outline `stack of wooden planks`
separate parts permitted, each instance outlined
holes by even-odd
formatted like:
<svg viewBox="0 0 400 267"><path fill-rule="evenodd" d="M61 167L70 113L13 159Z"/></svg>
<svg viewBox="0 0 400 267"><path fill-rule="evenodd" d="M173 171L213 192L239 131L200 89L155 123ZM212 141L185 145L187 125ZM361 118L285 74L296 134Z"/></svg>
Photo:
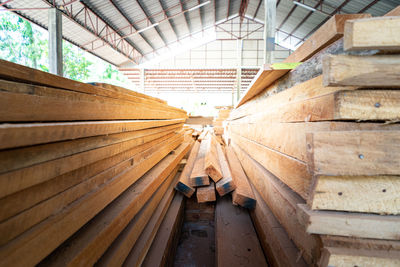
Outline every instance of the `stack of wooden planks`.
<svg viewBox="0 0 400 267"><path fill-rule="evenodd" d="M177 172L181 161L193 144L192 129L182 127L187 116L185 111L167 105L164 101L122 88L109 85L97 86L78 82L8 62L0 60L0 217L0 266L61 266L122 265L137 266L144 262L150 267L155 262L162 262L166 260L164 255L173 239L173 235L161 229L178 225L178 214L182 212L182 197L172 189L181 175ZM158 228L164 237L156 238Z"/></svg>
<svg viewBox="0 0 400 267"><path fill-rule="evenodd" d="M254 83L259 91L260 83L264 84L262 91L250 97L230 113L226 134L254 189L256 204L252 217L265 251L274 266L400 266L400 127L400 53L400 7L387 16L374 18L364 14L347 15L335 15L288 58L287 62L304 62L294 70L283 75L270 75L261 82Z"/></svg>
<svg viewBox="0 0 400 267"><path fill-rule="evenodd" d="M226 106L228 107L218 107L218 116L214 118L213 123L214 133L218 136L222 136L224 132L224 127L223 122L228 118L232 108L231 106Z"/></svg>
<svg viewBox="0 0 400 267"><path fill-rule="evenodd" d="M232 201L234 205L238 205L250 209L254 209L256 200L250 184L235 153L231 147L226 148L219 143L210 129L202 132L193 147L186 164L182 172L180 179L175 188L189 198L195 193L199 203L216 201L216 191L221 198L230 193L232 194Z"/></svg>

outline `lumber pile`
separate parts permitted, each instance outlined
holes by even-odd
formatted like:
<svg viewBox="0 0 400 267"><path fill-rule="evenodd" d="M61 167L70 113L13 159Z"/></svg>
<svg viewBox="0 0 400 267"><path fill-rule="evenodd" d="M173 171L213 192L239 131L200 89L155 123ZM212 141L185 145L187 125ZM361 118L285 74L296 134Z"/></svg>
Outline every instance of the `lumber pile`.
<svg viewBox="0 0 400 267"><path fill-rule="evenodd" d="M228 106L224 107L218 107L218 116L214 118L213 123L213 127L215 135L220 136L222 136L224 132L224 121L228 118L232 108L231 106Z"/></svg>
<svg viewBox="0 0 400 267"><path fill-rule="evenodd" d="M400 266L400 135L400 60L399 17L388 16L373 18L364 14L334 16L290 56L285 62L304 62L295 69L282 75L264 75L262 80L253 82L261 91L244 101L232 111L228 120L226 135L254 189L256 207L251 214L265 252L270 257L272 266Z"/></svg>
<svg viewBox="0 0 400 267"><path fill-rule="evenodd" d="M182 126L187 117L185 111L167 105L164 101L122 88L109 85L97 86L78 82L8 62L0 60L0 167L0 266L87 266L96 265L119 266L124 264L137 266L150 260L145 258L151 253L153 261L163 262L174 237L165 231L165 224L171 229L179 227L178 214L182 213L182 197L175 194L174 187L180 176L177 172L183 159L193 145L192 129ZM159 228L164 235L162 240L155 238ZM152 249L153 244L164 251Z"/></svg>
<svg viewBox="0 0 400 267"><path fill-rule="evenodd" d="M252 209L255 207L256 201L253 191L246 175L243 170L242 166L234 150L230 147L222 146L217 140L215 135L209 129L202 132L192 148L186 164L182 171L181 176L175 187L175 189L184 195L189 198L196 193L198 203L209 202L214 202L217 198L217 194L222 197L230 193L232 196L232 204L239 205L245 208Z"/></svg>

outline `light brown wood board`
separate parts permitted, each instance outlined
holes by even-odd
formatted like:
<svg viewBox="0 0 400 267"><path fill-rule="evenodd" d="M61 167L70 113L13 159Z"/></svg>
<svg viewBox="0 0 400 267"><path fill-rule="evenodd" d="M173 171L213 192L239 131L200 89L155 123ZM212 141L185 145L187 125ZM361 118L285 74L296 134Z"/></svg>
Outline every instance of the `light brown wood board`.
<svg viewBox="0 0 400 267"><path fill-rule="evenodd" d="M180 142L167 144L168 146L149 157L137 168L131 169L116 177L78 201L76 201L67 208L64 208L61 212L29 230L18 238L8 243L0 252L1 265L33 265L39 262L86 223L112 201L117 197L145 173L162 159L183 140L183 136Z"/></svg>
<svg viewBox="0 0 400 267"><path fill-rule="evenodd" d="M171 120L136 120L114 121L61 122L57 123L30 123L4 124L0 125L0 149L4 149L34 145L81 138L103 135L134 131L157 127L165 126L174 124L183 123L185 119L173 119Z"/></svg>
<svg viewBox="0 0 400 267"><path fill-rule="evenodd" d="M255 207L256 202L254 194L250 184L246 175L239 160L238 159L236 154L232 147L228 146L226 149L226 153L233 180L236 188L232 193L232 199L233 203L241 206L245 208L252 209Z"/></svg>
<svg viewBox="0 0 400 267"><path fill-rule="evenodd" d="M308 234L305 227L298 220L296 215L297 211L297 204L300 203L302 204L306 202L298 195L281 182L280 183L279 179L269 172L266 169L253 159L244 151L237 146L233 145L235 151L251 183L260 194L262 198L271 210L278 221L286 231L289 237L302 252L302 255L305 261L310 265L315 264L320 254L321 242L318 236Z"/></svg>
<svg viewBox="0 0 400 267"><path fill-rule="evenodd" d="M255 230L247 209L232 205L229 195L218 200L216 204L215 217L216 251L216 266L220 267L237 266L267 266L267 262L261 247Z"/></svg>
<svg viewBox="0 0 400 267"><path fill-rule="evenodd" d="M192 186L190 181L190 177L197 157L198 151L199 153L200 143L196 141L191 151L186 164L182 172L179 180L175 187L175 189L183 194L187 197L189 198L194 194L195 190Z"/></svg>

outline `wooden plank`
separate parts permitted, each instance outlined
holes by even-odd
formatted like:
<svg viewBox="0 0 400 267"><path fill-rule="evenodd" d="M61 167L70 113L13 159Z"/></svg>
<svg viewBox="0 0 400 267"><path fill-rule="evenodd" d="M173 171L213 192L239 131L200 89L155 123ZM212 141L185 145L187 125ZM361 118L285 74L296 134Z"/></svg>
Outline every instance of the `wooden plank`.
<svg viewBox="0 0 400 267"><path fill-rule="evenodd" d="M234 204L237 204L245 208L252 209L255 207L256 202L254 194L250 184L246 175L243 170L241 163L238 159L236 154L232 147L227 147L226 150L227 157L229 164L233 180L236 187L232 194L232 199Z"/></svg>
<svg viewBox="0 0 400 267"><path fill-rule="evenodd" d="M30 94L44 97L65 98L65 100L72 100L72 99L88 101L92 101L96 100L108 103L120 104L129 105L142 105L158 109L167 111L171 111L187 115L184 110L170 106L157 102L139 97L133 96L129 94L124 94L117 98L113 97L110 98L96 93L91 94L78 92L51 87L42 86L23 83L19 83L11 81L0 80L0 88L5 91L11 93ZM100 89L100 87L94 87ZM112 90L107 92L113 92Z"/></svg>
<svg viewBox="0 0 400 267"><path fill-rule="evenodd" d="M377 120L396 120L400 119L400 91L394 90L355 90L351 91L339 91L322 96L275 107L266 108L262 113L258 113L253 117L262 117L265 122L304 122L315 121L338 120L368 120L372 121Z"/></svg>
<svg viewBox="0 0 400 267"><path fill-rule="evenodd" d="M306 203L301 197L291 190L276 177L254 160L244 151L237 146L233 145L236 153L249 179L254 187L271 210L276 218L285 229L289 237L302 252L302 255L307 264L311 265L315 264L320 255L320 240L318 236L307 234L305 227L297 219L297 203Z"/></svg>
<svg viewBox="0 0 400 267"><path fill-rule="evenodd" d="M306 163L287 156L283 154L235 134L231 134L232 139L232 143L238 146L251 156L266 169L276 176L293 190L307 200L311 184L311 176L308 171Z"/></svg>
<svg viewBox="0 0 400 267"><path fill-rule="evenodd" d="M231 192L236 189L236 186L233 180L229 165L222 147L218 144L217 143L217 148L218 156L221 167L223 178L219 181L216 184L216 189L218 193L221 197Z"/></svg>
<svg viewBox="0 0 400 267"><path fill-rule="evenodd" d="M128 89L118 86L106 83L100 83L96 82L91 84L102 87L106 89L115 91L129 94L143 98L149 99L154 101L166 104L167 102L167 101L154 97L144 94Z"/></svg>
<svg viewBox="0 0 400 267"><path fill-rule="evenodd" d="M56 214L62 209L91 191L97 187L100 186L124 171L124 168L133 168L140 165L132 162L137 162L139 163L149 155L153 153L157 153L157 150L162 149L166 144L165 140L151 148L149 148L127 160L95 176L60 193L33 206L4 221L0 225L0 231L5 233L0 237L0 245L2 245L16 237L20 234L54 214ZM179 136L167 140L167 142L176 142ZM4 213L9 216L11 212L7 211ZM7 203L9 207L14 203ZM17 213L14 208L12 214ZM3 213L1 217L5 217Z"/></svg>
<svg viewBox="0 0 400 267"><path fill-rule="evenodd" d="M371 238L393 240L400 240L400 217L391 215L378 215L359 213L324 211L311 211L306 204L298 204L298 210L297 214L300 222L307 227L307 233L334 235L364 238Z"/></svg>
<svg viewBox="0 0 400 267"><path fill-rule="evenodd" d="M253 191L256 198L256 206L254 210L250 212L258 237L268 260L269 266L276 267L303 267L307 266L303 258L298 256L302 254L289 237L285 230L281 225L265 202L263 200L261 196L253 186Z"/></svg>
<svg viewBox="0 0 400 267"><path fill-rule="evenodd" d="M210 141L209 139L201 142L199 150L190 176L190 183L192 187L202 186L211 184L210 183L209 178L204 168L206 151L207 151L208 144Z"/></svg>
<svg viewBox="0 0 400 267"><path fill-rule="evenodd" d="M208 125L212 125L213 123L213 117L194 116L189 116L186 120L186 122L184 123L191 125L201 125L203 126Z"/></svg>
<svg viewBox="0 0 400 267"><path fill-rule="evenodd" d="M342 37L344 32L344 28L346 21L354 19L368 18L372 16L369 14L337 14L333 16L324 24L309 38L287 58L286 58L284 62L302 62L310 58L315 54L331 44Z"/></svg>
<svg viewBox="0 0 400 267"><path fill-rule="evenodd" d="M368 50L377 49L385 51L396 51L400 50L400 17L379 17L375 18L361 19L347 21L345 25L344 34L344 50ZM375 34L370 34L372 32Z"/></svg>
<svg viewBox="0 0 400 267"><path fill-rule="evenodd" d="M183 194L187 197L189 198L194 194L195 190L196 189L191 186L190 177L190 176L192 172L198 152L199 152L200 144L199 142L195 142L195 143L191 151L186 164L182 172L179 180L175 187L175 189Z"/></svg>
<svg viewBox="0 0 400 267"><path fill-rule="evenodd" d="M396 251L400 251L400 241L387 240L377 239L364 239L348 237L339 236L325 235L321 235L321 239L325 247L335 247L359 249L366 250L383 250L387 251L391 250Z"/></svg>
<svg viewBox="0 0 400 267"><path fill-rule="evenodd" d="M391 12L386 13L385 16L400 16L400 5L398 6L390 11Z"/></svg>
<svg viewBox="0 0 400 267"><path fill-rule="evenodd" d="M315 175L396 175L400 174L400 131L332 131L328 132L307 133L308 164Z"/></svg>
<svg viewBox="0 0 400 267"><path fill-rule="evenodd" d="M60 158L52 161L48 161L41 164L33 165L27 168L20 169L10 172L0 174L0 196L3 197L40 183L45 182L57 176L61 175L97 161L117 154L129 149L169 134L173 134L174 129L170 131L163 132L134 139L123 143L119 143L94 150L90 150L85 152L72 155L68 157Z"/></svg>
<svg viewBox="0 0 400 267"><path fill-rule="evenodd" d="M172 266L172 262L174 257L171 255L175 255L175 251L179 241L179 233L180 233L183 220L184 205L183 196L179 194L176 194L159 229L155 238L143 262L142 266L146 267L161 266Z"/></svg>
<svg viewBox="0 0 400 267"><path fill-rule="evenodd" d="M132 249L126 259L124 263L125 266L142 266L145 257L150 248L160 226L165 216L174 196L175 192L172 185L165 194L151 218L142 232L139 238L134 245ZM173 183L176 183L176 178ZM119 264L114 266L120 266ZM179 178L179 176L175 177Z"/></svg>
<svg viewBox="0 0 400 267"><path fill-rule="evenodd" d="M373 251L369 250L349 249L335 248L327 247L323 249L322 254L321 262L319 266L323 267L334 266L364 266L369 267L380 266L395 267L400 266L400 259L398 251Z"/></svg>
<svg viewBox="0 0 400 267"><path fill-rule="evenodd" d="M341 122L337 121L322 122L286 123L278 123L276 122L264 123L265 119L261 116L251 116L230 122L229 131L277 151L305 162L307 161L306 137L306 133L324 131L367 131L374 130L381 131L400 130L400 124L372 123Z"/></svg>
<svg viewBox="0 0 400 267"><path fill-rule="evenodd" d="M204 160L204 165L205 171L211 179L215 182L217 182L222 179L223 175L222 174L220 163L218 157L217 146L216 148L217 143L214 136L212 134L210 137L210 141L207 142L207 149Z"/></svg>
<svg viewBox="0 0 400 267"><path fill-rule="evenodd" d="M38 184L2 198L0 200L0 221L3 221L42 202L43 205L45 205L43 201L50 199L57 194L75 186L80 183L92 183L88 181L96 178L96 177L104 175L118 165L132 165L132 159L135 164L140 161L135 155L153 147L158 147L158 144L174 136L172 135L167 135L113 156L101 160L64 174L56 177L46 182ZM38 214L34 213L36 218L38 218L40 213L46 212L50 212L55 209L46 209L38 208ZM64 203L68 198L56 197ZM32 219L28 222L31 223Z"/></svg>
<svg viewBox="0 0 400 267"><path fill-rule="evenodd" d="M95 190L81 198L62 210L57 214L49 218L45 221L37 225L4 246L0 252L0 264L7 266L30 266L38 263L92 218L130 186L145 173L167 155L173 149L179 145L183 140L183 136L182 139L175 143L170 143L165 147L147 158L137 167L128 169L123 173L115 177Z"/></svg>
<svg viewBox="0 0 400 267"><path fill-rule="evenodd" d="M197 198L197 202L200 203L216 201L215 184L213 181L210 181L210 184L206 186L202 186L197 188L196 196Z"/></svg>
<svg viewBox="0 0 400 267"><path fill-rule="evenodd" d="M33 123L11 124L0 124L0 149L4 149L18 147L41 144L74 139L103 135L134 131L176 124L184 122L184 119L174 119L170 120L141 120L111 121L77 122L45 123Z"/></svg>
<svg viewBox="0 0 400 267"><path fill-rule="evenodd" d="M110 246L97 262L95 266L122 266L130 258L127 258L133 248L145 241L142 236L146 234L146 229L152 225L153 218L156 218L164 214L168 208L169 203L172 201L174 191L173 190L174 178L177 172L177 167L172 171L153 195L139 212L135 216L113 242ZM137 261L130 261L133 263L129 266L134 266Z"/></svg>
<svg viewBox="0 0 400 267"><path fill-rule="evenodd" d="M170 180L161 191L156 202L161 199L165 191L172 182L177 170L177 165L187 151L190 144L184 143L176 149L176 153L167 156L148 172L136 183L130 187L114 201L103 210L83 228L59 248L50 255L46 260L49 265L60 266L91 266L98 260L112 243L151 197L157 189L167 178L171 174ZM132 244L130 239L124 238L121 247L129 247L128 244ZM123 259L126 257L120 256L116 256L115 259ZM118 250L119 255L123 253L122 249ZM144 219L143 226L147 223ZM132 228L128 228L131 230L138 230ZM129 253L129 249L125 252ZM148 216L150 219L151 213Z"/></svg>
<svg viewBox="0 0 400 267"><path fill-rule="evenodd" d="M271 65L263 64L257 74L253 79L246 91L241 98L236 106L236 108L242 105L257 95L277 80L283 76L287 73L293 68L288 67L283 69L274 69Z"/></svg>
<svg viewBox="0 0 400 267"><path fill-rule="evenodd" d="M72 80L59 76L27 67L3 60L0 60L0 78L35 85L66 89L70 91L83 93L85 94L102 96L111 99L122 99L132 101L140 101L143 99L136 96L131 92L125 91L123 92L107 89L97 86ZM170 107L172 110L179 111L179 113L186 114L185 111Z"/></svg>
<svg viewBox="0 0 400 267"><path fill-rule="evenodd" d="M96 149L113 145L119 143L125 142L154 134L170 131L176 131L181 129L182 124L176 124L178 125L173 125L129 132L98 136L78 139L76 140L66 141L27 147L4 151L0 151L0 160L4 165L0 166L0 173L3 173L23 168L49 161Z"/></svg>
<svg viewBox="0 0 400 267"><path fill-rule="evenodd" d="M115 100L102 97L67 91L30 85L34 87L33 92L16 93L7 91L8 86L4 86L4 83L11 83L6 81L0 81L0 87L2 90L0 93L0 112L0 121L4 122L27 121L46 121L101 120L164 119L169 119L186 118L185 114L166 107L158 107L142 103L137 103L121 100ZM12 83L13 87L20 89L28 85L16 83ZM45 93L40 92L45 90ZM35 112L30 111L35 110Z"/></svg>
<svg viewBox="0 0 400 267"><path fill-rule="evenodd" d="M398 192L400 192L400 176L326 176L322 175L317 177L316 184L312 195L309 200L310 206L313 210L330 210L371 213L400 215L400 205Z"/></svg>
<svg viewBox="0 0 400 267"><path fill-rule="evenodd" d="M204 129L201 133L197 140L201 142L202 141L207 138L205 137L207 136L209 131L208 129Z"/></svg>
<svg viewBox="0 0 400 267"><path fill-rule="evenodd" d="M286 105L322 96L327 94L336 92L342 90L353 90L358 87L323 87L323 76L321 75L316 77L302 83L297 84L283 91L278 88L272 87L271 86L271 90L277 90L279 93L274 94L267 97L257 98L252 100L251 104L240 107L236 109L231 112L230 120L238 119L250 115L264 112L267 107L270 110L274 110Z"/></svg>
<svg viewBox="0 0 400 267"><path fill-rule="evenodd" d="M127 168L133 168L139 165L132 162L141 162L150 154L155 153L166 145L166 141L156 145L115 166L97 175L58 194L35 205L31 208L25 210L15 216L3 221L0 225L0 231L4 233L0 239L0 245L2 245L16 237L20 234L54 214L58 213L62 209L81 197L90 192L97 187L105 183L122 172ZM168 142L174 142L178 137L169 139ZM9 207L14 203L7 203ZM15 214L17 210L13 209L13 214ZM9 210L5 214L10 215ZM3 213L1 217L5 217Z"/></svg>
<svg viewBox="0 0 400 267"><path fill-rule="evenodd" d="M400 71L400 55L385 55L363 56L337 55L328 55L323 58L323 75L324 79L323 84L326 86L346 86L375 87L390 87L399 88L400 78L398 74Z"/></svg>
<svg viewBox="0 0 400 267"><path fill-rule="evenodd" d="M247 210L237 206L232 206L230 197L225 197L219 199L216 205L215 217L216 247L216 266L220 267L231 266L267 266L267 262L264 255L250 217Z"/></svg>

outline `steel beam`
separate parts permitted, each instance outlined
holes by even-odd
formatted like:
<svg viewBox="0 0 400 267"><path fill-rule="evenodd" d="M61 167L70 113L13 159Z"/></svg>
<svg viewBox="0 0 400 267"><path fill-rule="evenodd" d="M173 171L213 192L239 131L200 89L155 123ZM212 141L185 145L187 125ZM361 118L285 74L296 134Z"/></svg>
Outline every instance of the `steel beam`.
<svg viewBox="0 0 400 267"><path fill-rule="evenodd" d="M140 0L136 0L136 1L139 6L141 10L144 14L150 23L150 25L157 23L149 16L149 15L145 9L143 5ZM165 46L167 43L165 36L161 33L161 32L158 25L154 27L157 33L160 37L164 44ZM154 49L155 49L154 46L150 46Z"/></svg>
<svg viewBox="0 0 400 267"><path fill-rule="evenodd" d="M331 18L329 17L327 17L319 24L310 31L304 38L305 39L306 39L318 29L327 21ZM340 5L332 12L328 15L332 16L336 14L341 11L341 9L351 0L344 0L341 5ZM295 46L297 46L297 45L302 42L298 42Z"/></svg>
<svg viewBox="0 0 400 267"><path fill-rule="evenodd" d="M127 22L132 27L134 31L138 31L138 30L134 24L127 16L122 10L119 6L118 4L114 3L114 1L113 0L109 0L109 2L117 11ZM154 49L154 47L148 39L141 33L139 33L139 34L144 41L153 49ZM140 51L137 47L136 49ZM144 53L142 52L141 52L142 54Z"/></svg>
<svg viewBox="0 0 400 267"><path fill-rule="evenodd" d="M295 36L292 34L294 33L298 30L297 29L301 27L301 25L303 25L306 20L313 14L313 11L310 11L300 22L288 35L288 36L283 39L282 41L284 41L291 36ZM323 0L319 0L319 2L312 8L318 8L323 2Z"/></svg>

